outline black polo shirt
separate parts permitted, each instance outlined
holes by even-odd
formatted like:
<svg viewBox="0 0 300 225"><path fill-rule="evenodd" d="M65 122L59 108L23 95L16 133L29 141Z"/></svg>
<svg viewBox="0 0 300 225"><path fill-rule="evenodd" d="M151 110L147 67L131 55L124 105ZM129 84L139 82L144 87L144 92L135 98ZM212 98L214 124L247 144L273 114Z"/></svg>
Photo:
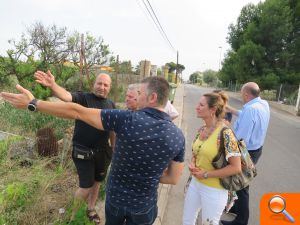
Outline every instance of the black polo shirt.
<svg viewBox="0 0 300 225"><path fill-rule="evenodd" d="M91 126L84 122L80 120L75 120L75 126L73 138L73 144L78 144L90 148L99 148L103 147L104 148L109 145L108 139L109 141L109 131L102 131ZM99 97L98 97L92 93L74 92L72 95L72 102L79 104L85 107L91 108L104 109L115 109L115 104L111 100Z"/></svg>

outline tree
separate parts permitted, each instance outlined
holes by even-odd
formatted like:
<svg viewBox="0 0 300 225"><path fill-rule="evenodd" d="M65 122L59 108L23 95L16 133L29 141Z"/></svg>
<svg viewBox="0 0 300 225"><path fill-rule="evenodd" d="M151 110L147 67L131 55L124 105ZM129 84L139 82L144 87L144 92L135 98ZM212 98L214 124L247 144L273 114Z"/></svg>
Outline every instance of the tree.
<svg viewBox="0 0 300 225"><path fill-rule="evenodd" d="M59 84L64 86L66 81L78 71L81 47L81 42L79 33L75 32L71 35L67 34L67 27L58 27L54 25L46 27L40 21L29 26L24 33L22 33L20 40L10 40L9 42L13 48L7 51L7 57L0 57L0 81L7 81L7 77L13 75L17 76L18 81L26 87L34 81L33 74L36 70L46 70L51 69L54 74L56 74L56 79ZM101 37L96 38L87 33L83 51L85 55L85 61L84 66L86 70L86 74L88 74L88 69L95 64L102 65L106 63L111 59L108 45L106 45ZM34 84L32 90L42 94L38 95L46 98L49 93L44 89ZM69 65L65 65L67 61Z"/></svg>
<svg viewBox="0 0 300 225"><path fill-rule="evenodd" d="M232 24L230 24L229 29L229 31L227 39L228 42L231 46L233 50L237 51L240 47L240 46L244 44L244 40L243 36L247 30L249 25L252 23L256 23L258 19L259 14L259 10L258 7L253 4L248 4L242 8L241 12L237 20L237 21L236 25Z"/></svg>
<svg viewBox="0 0 300 225"><path fill-rule="evenodd" d="M130 59L129 61L125 61L119 62L117 72L120 74L131 74L133 73L133 69ZM115 61L114 61L110 63L110 66L114 68L116 68L116 66L117 62Z"/></svg>
<svg viewBox="0 0 300 225"><path fill-rule="evenodd" d="M198 71L193 73L189 76L189 81L192 83L198 83L202 84L202 74Z"/></svg>
<svg viewBox="0 0 300 225"><path fill-rule="evenodd" d="M169 71L167 72L172 73L176 70L176 66L177 64L173 62L170 62L168 63L165 64L167 67L168 65Z"/></svg>
<svg viewBox="0 0 300 225"><path fill-rule="evenodd" d="M109 45L106 45L102 37L97 38L88 33L86 33L84 39L84 51L86 60L86 64L85 66L89 69L91 66L96 65L103 65L107 63L109 63L110 58L110 54ZM80 62L81 39L81 35L79 32L75 32L70 36L68 37L67 41L68 49L70 50L69 59L71 61L77 66L79 66Z"/></svg>
<svg viewBox="0 0 300 225"><path fill-rule="evenodd" d="M177 69L177 73L179 74L183 73L182 72L185 68L185 66L180 64L179 63L177 67L177 64L173 62L169 62L169 63L164 64L169 67L169 73L172 73L176 71Z"/></svg>
<svg viewBox="0 0 300 225"><path fill-rule="evenodd" d="M40 22L36 22L26 29L26 33L22 33L20 41L13 40L9 40L9 43L12 44L14 49L9 50L8 54L11 59L16 60L21 60L25 61L31 58L39 57L40 65L41 69L46 69L48 65L53 64L57 64L65 61L69 53L66 43L67 37L66 27L59 28L55 25L47 27Z"/></svg>
<svg viewBox="0 0 300 225"><path fill-rule="evenodd" d="M232 48L227 54L224 60L222 69L220 72L219 77L223 82L234 81L241 83L248 81L252 81L261 82L261 85L270 88L271 84L275 86L277 82L284 82L291 83L300 81L299 70L300 58L299 54L300 46L300 36L299 29L300 25L299 14L300 2L295 0L267 0L257 5L249 4L242 9L235 25L233 24L230 25L227 39ZM265 84L269 81L269 85Z"/></svg>
<svg viewBox="0 0 300 225"><path fill-rule="evenodd" d="M185 70L185 66L180 64L178 64L177 69L178 74L180 74L184 71L182 70Z"/></svg>
<svg viewBox="0 0 300 225"><path fill-rule="evenodd" d="M49 27L45 27L41 22L36 22L26 29L26 32L22 33L21 38L19 41L13 39L8 41L12 45L12 49L7 51L7 58L0 60L6 62L5 67L6 74L9 76L15 74L20 82L28 77L32 77L32 74L38 69L44 70L49 69L49 65L57 65L62 64L66 59L68 55L68 49L66 45L67 35L65 27L59 28L55 25Z"/></svg>
<svg viewBox="0 0 300 225"><path fill-rule="evenodd" d="M203 81L211 86L216 86L217 84L218 79L217 74L217 72L212 70L207 70L203 72Z"/></svg>

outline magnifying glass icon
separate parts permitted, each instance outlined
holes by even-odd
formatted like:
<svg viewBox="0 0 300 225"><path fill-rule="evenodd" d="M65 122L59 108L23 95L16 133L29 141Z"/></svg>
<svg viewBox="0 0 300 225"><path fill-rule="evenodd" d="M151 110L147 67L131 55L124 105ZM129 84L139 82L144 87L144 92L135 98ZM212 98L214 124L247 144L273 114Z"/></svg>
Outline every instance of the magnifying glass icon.
<svg viewBox="0 0 300 225"><path fill-rule="evenodd" d="M270 211L277 214L282 213L283 213L290 222L294 223L295 221L295 219L285 210L286 206L286 202L284 198L279 195L274 195L269 201L268 208L269 206Z"/></svg>

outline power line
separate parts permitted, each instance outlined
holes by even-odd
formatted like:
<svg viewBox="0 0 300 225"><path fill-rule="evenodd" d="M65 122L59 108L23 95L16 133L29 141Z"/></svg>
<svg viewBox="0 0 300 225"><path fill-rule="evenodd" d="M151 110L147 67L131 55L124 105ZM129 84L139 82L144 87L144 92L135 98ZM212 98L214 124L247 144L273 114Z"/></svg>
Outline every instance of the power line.
<svg viewBox="0 0 300 225"><path fill-rule="evenodd" d="M161 35L171 48L172 50L176 52L175 48L173 46L170 41L161 25L161 22L160 24L159 20L154 11L153 8L148 0L147 1L147 2L149 6L147 6L146 2L145 4L145 0L142 1L147 11L155 25ZM150 10L149 8L150 6Z"/></svg>
<svg viewBox="0 0 300 225"><path fill-rule="evenodd" d="M164 30L163 27L162 27L160 22L157 16L156 15L156 14L153 9L153 8L150 3L149 0L145 0L147 1L149 6L150 6L150 8L154 15L159 25L159 26L161 29L165 37L170 45L173 49L175 51L176 51L172 44L171 43Z"/></svg>

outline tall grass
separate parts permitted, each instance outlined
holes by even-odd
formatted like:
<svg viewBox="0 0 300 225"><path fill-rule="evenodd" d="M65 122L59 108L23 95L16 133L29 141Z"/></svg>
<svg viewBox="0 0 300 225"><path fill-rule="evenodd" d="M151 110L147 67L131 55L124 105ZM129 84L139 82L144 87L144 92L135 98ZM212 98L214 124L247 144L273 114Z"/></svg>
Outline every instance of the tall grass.
<svg viewBox="0 0 300 225"><path fill-rule="evenodd" d="M0 103L0 130L2 130L26 136L35 136L36 131L41 128L48 127L54 128L57 139L62 139L65 129L73 125L75 123L71 120L69 120L58 118L53 116L42 114L38 112L34 113L27 110L22 110L16 109L6 102L1 105Z"/></svg>

